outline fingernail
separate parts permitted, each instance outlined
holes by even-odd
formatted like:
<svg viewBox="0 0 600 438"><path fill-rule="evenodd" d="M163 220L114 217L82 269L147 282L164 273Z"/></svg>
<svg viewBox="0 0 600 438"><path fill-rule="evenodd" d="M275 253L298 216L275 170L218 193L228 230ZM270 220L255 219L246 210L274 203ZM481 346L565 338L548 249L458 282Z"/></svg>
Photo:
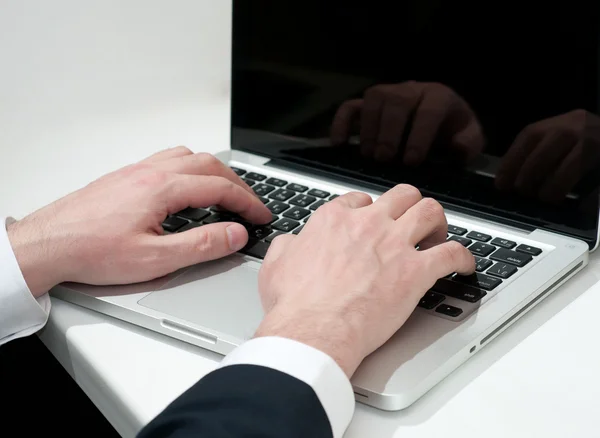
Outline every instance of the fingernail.
<svg viewBox="0 0 600 438"><path fill-rule="evenodd" d="M235 225L231 225L226 228L227 237L229 246L232 251L237 251L243 248L247 241L247 234L244 227L241 225L237 224Z"/></svg>

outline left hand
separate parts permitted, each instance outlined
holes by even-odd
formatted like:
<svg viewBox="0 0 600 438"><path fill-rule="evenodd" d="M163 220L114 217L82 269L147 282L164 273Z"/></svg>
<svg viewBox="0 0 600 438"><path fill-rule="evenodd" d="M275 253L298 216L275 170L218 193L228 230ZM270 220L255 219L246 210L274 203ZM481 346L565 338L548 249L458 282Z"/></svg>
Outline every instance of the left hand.
<svg viewBox="0 0 600 438"><path fill-rule="evenodd" d="M271 219L271 214L250 188L233 171L209 154L194 154L184 146L159 152L142 161L111 173L75 192L8 226L8 236L27 285L34 296L39 296L57 284L68 281L92 284L126 284L154 279L189 265L226 256L242 248L248 241L247 231L241 224L228 222L210 224L172 235L163 235L161 224L167 216L189 207L205 207L219 205L246 218L249 222L266 223Z"/></svg>

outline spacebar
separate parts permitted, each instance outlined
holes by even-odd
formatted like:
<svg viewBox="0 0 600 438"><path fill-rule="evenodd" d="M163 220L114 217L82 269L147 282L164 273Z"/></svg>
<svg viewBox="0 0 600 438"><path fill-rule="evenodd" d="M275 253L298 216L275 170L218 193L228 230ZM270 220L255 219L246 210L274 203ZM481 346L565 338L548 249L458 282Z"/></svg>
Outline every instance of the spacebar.
<svg viewBox="0 0 600 438"><path fill-rule="evenodd" d="M439 279L432 289L436 291L451 297L474 303L478 301L486 295L487 293L481 289L446 279Z"/></svg>

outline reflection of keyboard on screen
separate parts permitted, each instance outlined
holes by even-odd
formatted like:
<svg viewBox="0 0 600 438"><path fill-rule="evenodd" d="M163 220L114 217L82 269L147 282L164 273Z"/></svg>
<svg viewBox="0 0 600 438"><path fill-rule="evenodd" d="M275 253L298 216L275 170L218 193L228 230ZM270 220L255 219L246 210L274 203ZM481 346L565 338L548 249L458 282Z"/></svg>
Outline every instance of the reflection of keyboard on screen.
<svg viewBox="0 0 600 438"><path fill-rule="evenodd" d="M260 259L264 258L273 239L279 235L288 233L299 234L313 212L325 203L339 196L322 190L238 168L232 168L255 192L273 215L270 223L265 225L253 225L240 216L216 207L206 209L196 208L188 208L169 217L163 223L163 229L169 233L178 233L207 224L222 222L236 222L245 226L250 236L248 244L240 252ZM458 305L450 305L444 302L448 296L467 303L478 303L487 295L498 289L504 281L510 278L531 261L542 253L541 249L449 224L449 240L455 240L465 246L474 254L477 265L477 272L470 276L455 275L439 280L431 290L420 300L419 307L452 318L458 318L464 310Z"/></svg>

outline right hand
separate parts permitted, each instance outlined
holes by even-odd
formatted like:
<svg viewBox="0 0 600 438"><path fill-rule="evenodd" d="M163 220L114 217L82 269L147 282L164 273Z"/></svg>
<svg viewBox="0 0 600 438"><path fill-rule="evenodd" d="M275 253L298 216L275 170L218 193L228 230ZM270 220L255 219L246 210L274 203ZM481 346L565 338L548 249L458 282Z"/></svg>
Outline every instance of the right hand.
<svg viewBox="0 0 600 438"><path fill-rule="evenodd" d="M442 206L431 198L422 199L418 190L408 185L398 185L373 202L367 194L352 192L327 203L318 209L298 236L282 235L274 240L262 266L259 277L259 288L266 315L255 336L281 336L302 342L329 354L350 377L364 358L384 343L403 325L422 297L438 279L452 273L471 274L475 269L474 256L458 242L446 241L447 224Z"/></svg>
<svg viewBox="0 0 600 438"><path fill-rule="evenodd" d="M446 145L460 162L468 162L483 151L485 141L482 129L475 114L466 101L450 88L442 84L409 81L397 84L385 84L373 86L366 91L363 99L348 100L339 107L332 123L331 132L331 144L337 145L348 141L354 131L360 133L361 154L384 162L399 155L405 165L420 165L425 161L436 141ZM406 145L402 144L405 134L407 138Z"/></svg>

